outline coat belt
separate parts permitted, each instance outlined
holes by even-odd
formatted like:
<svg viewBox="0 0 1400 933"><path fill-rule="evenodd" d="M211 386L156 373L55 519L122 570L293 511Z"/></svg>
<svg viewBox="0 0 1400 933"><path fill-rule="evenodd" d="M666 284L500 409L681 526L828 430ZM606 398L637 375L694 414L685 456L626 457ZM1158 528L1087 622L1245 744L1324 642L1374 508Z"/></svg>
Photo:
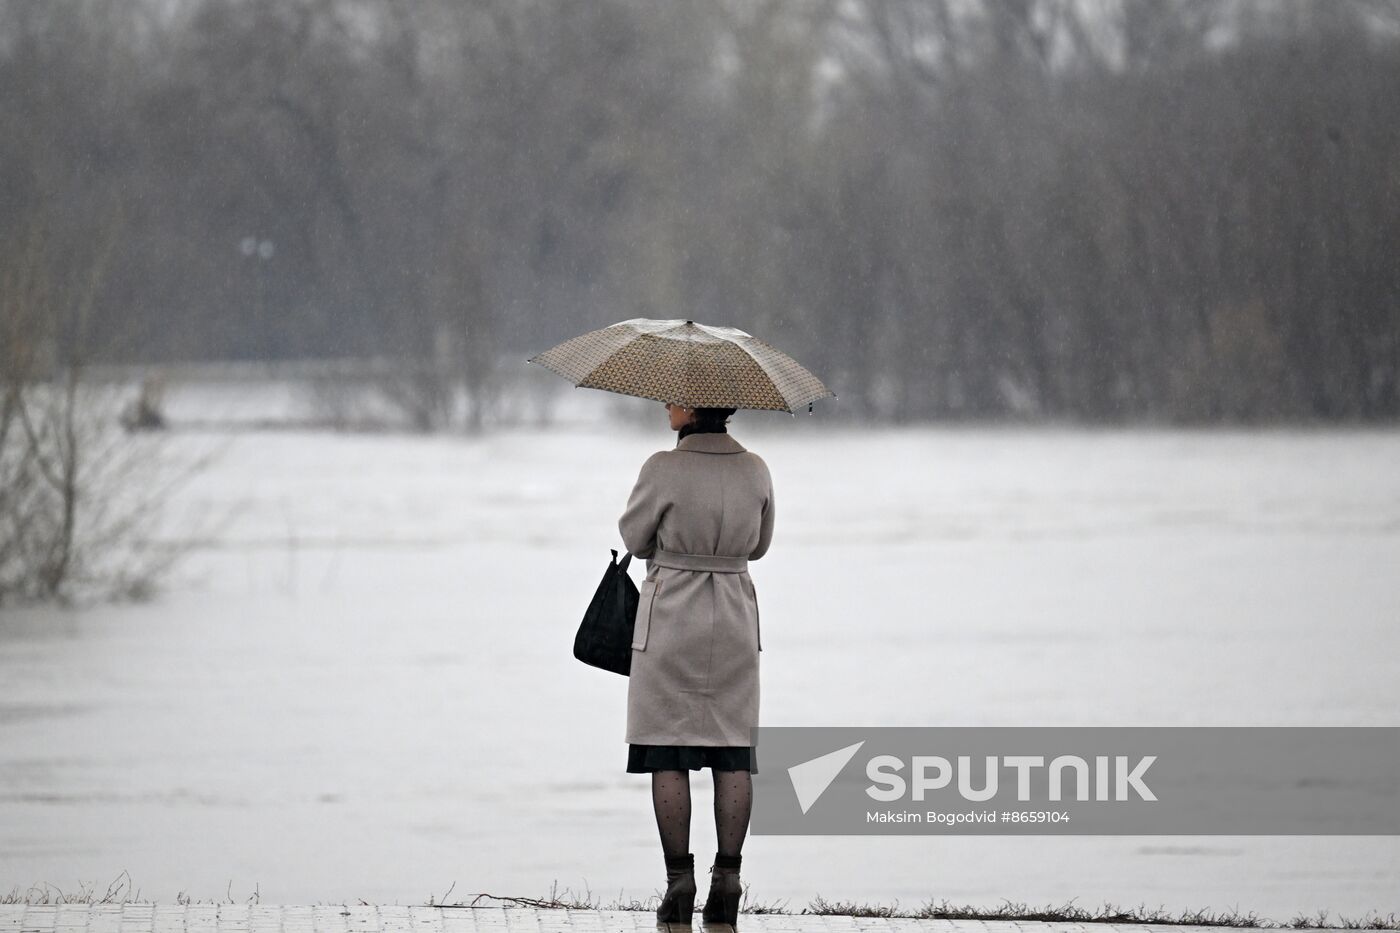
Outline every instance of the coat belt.
<svg viewBox="0 0 1400 933"><path fill-rule="evenodd" d="M676 569L728 573L740 573L748 570L748 557L736 557L694 554L664 550L658 548L648 560L660 566Z"/></svg>

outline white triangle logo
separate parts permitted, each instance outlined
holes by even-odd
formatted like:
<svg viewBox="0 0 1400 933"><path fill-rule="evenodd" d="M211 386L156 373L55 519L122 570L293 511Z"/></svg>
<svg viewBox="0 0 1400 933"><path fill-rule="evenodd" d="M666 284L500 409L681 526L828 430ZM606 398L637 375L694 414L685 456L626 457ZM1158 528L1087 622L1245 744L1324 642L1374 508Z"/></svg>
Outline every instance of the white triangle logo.
<svg viewBox="0 0 1400 933"><path fill-rule="evenodd" d="M788 768L788 772L803 815L810 809L831 784L860 747L865 743L862 741Z"/></svg>

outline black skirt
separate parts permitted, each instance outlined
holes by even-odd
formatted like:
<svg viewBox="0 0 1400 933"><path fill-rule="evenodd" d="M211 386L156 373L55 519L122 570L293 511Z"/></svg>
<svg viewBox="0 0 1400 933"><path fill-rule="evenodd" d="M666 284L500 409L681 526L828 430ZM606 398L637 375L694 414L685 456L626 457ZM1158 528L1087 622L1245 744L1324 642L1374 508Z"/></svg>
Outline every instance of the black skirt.
<svg viewBox="0 0 1400 933"><path fill-rule="evenodd" d="M628 773L647 773L660 770L700 770L706 767L716 770L757 772L756 750L749 746L674 746L629 744L628 764L626 769Z"/></svg>

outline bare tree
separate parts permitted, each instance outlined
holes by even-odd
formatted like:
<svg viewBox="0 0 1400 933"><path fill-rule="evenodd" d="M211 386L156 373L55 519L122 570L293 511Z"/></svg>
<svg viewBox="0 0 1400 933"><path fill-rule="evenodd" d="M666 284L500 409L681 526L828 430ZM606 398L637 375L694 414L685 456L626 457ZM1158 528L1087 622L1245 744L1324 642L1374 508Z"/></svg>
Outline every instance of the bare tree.
<svg viewBox="0 0 1400 933"><path fill-rule="evenodd" d="M211 454L184 460L170 455L160 434L129 434L119 420L120 394L88 378L95 318L105 272L122 229L121 213L97 220L97 234L86 262L57 262L50 246L51 230L40 214L0 243L0 357L3 399L0 403L0 603L27 600L81 601L106 598L146 598L184 550L181 545L163 546L151 538L173 493L213 458Z"/></svg>

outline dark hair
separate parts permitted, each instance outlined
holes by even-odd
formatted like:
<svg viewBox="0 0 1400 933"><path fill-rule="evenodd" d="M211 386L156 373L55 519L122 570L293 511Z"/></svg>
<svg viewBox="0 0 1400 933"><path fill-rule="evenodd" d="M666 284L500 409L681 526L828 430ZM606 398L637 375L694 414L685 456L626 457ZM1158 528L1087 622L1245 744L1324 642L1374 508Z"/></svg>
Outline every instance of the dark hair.
<svg viewBox="0 0 1400 933"><path fill-rule="evenodd" d="M695 408L692 423L682 426L678 433L678 440L690 434L697 433L727 433L726 425L728 418L734 414L737 409L731 408Z"/></svg>

